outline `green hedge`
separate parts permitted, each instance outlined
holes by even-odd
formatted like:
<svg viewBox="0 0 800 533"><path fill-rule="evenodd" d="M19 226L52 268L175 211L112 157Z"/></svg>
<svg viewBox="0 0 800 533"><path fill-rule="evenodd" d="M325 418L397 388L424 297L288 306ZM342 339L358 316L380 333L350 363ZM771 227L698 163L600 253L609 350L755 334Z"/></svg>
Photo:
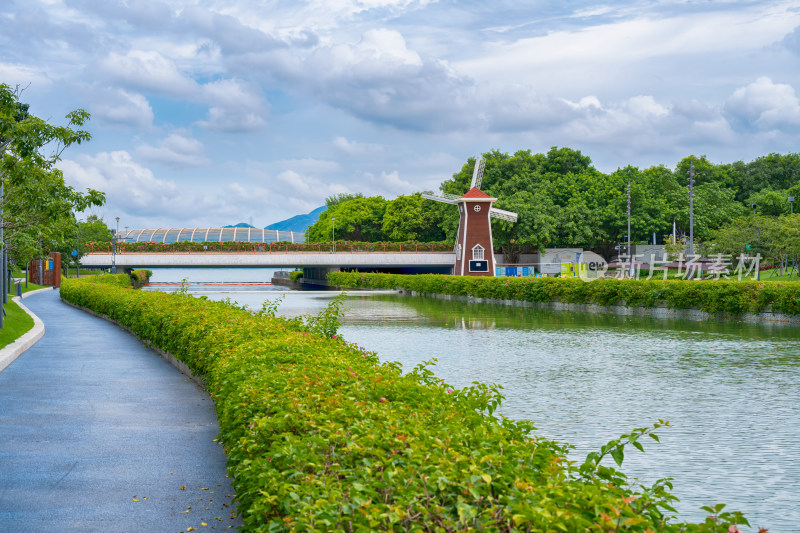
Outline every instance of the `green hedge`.
<svg viewBox="0 0 800 533"><path fill-rule="evenodd" d="M787 282L730 281L718 280L689 281L681 280L627 280L605 279L586 281L576 278L569 279L559 278L474 277L466 276L369 274L354 272L335 272L328 275L329 282L335 286L357 288L405 289L427 294L442 294L541 302L560 302L581 304L620 305L649 308L659 306L675 309L696 309L715 314L737 315L748 312L757 313L768 310L789 315L800 315L800 284Z"/></svg>
<svg viewBox="0 0 800 533"><path fill-rule="evenodd" d="M501 398L496 388L479 385L455 391L422 366L404 375L396 363L381 363L376 356L331 334L330 339L313 334L301 321L271 317L269 304L257 314L227 304L179 294L130 290L104 275L95 283L84 279L64 281L60 291L64 299L108 316L159 348L176 356L202 377L217 407L220 431L244 524L242 531L472 531L727 531L730 520L744 522L740 515L708 511L718 516L701 525L674 524L662 514L672 501L667 480L648 488L631 488L622 474L600 461L608 456L621 463L624 444L642 447L636 439L653 431L642 428L608 444L581 464L567 460L567 447L535 436L530 423L511 421L493 414Z"/></svg>

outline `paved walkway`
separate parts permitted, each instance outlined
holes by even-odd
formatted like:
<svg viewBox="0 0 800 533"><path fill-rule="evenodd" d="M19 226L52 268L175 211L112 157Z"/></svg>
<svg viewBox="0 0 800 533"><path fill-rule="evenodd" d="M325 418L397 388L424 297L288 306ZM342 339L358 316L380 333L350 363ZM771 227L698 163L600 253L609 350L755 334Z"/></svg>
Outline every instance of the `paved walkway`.
<svg viewBox="0 0 800 533"><path fill-rule="evenodd" d="M0 373L0 532L180 532L192 527L199 531L236 529L241 522L231 518L231 486L225 474L225 453L214 441L219 429L212 401L203 390L133 336L113 324L63 304L56 290L31 296L24 303L43 320L47 330L43 338Z"/></svg>

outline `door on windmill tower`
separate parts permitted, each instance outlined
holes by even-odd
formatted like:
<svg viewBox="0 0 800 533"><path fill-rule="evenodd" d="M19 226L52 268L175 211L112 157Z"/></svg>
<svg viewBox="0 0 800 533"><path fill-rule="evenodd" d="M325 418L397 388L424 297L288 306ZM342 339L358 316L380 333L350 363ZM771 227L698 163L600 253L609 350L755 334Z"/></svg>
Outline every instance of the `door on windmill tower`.
<svg viewBox="0 0 800 533"><path fill-rule="evenodd" d="M484 257L484 249L479 243L472 248L472 257L469 263L469 272L489 272L489 266L488 261Z"/></svg>

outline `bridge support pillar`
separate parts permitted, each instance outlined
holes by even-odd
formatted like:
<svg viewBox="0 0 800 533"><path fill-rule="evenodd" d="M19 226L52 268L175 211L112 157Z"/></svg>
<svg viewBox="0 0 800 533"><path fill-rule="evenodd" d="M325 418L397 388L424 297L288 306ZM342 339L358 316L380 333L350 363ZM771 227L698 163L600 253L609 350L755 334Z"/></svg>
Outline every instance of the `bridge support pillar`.
<svg viewBox="0 0 800 533"><path fill-rule="evenodd" d="M327 267L303 267L303 276L302 280L304 285L313 285L323 287L329 287L329 283L327 280L327 276L329 272L339 271L339 268Z"/></svg>

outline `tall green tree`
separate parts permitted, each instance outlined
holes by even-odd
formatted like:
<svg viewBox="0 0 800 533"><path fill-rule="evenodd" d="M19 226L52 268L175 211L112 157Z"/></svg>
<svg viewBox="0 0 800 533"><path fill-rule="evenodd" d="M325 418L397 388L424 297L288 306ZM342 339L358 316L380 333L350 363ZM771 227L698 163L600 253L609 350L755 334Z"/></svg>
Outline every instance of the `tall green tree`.
<svg viewBox="0 0 800 533"><path fill-rule="evenodd" d="M727 169L720 169L708 162L705 157L690 156L683 159L676 167L675 176L678 187L664 192L668 195L679 233L688 235L690 231L690 209L687 179L691 163L694 163L695 171L694 204L694 235L696 243L711 238L713 230L725 226L735 219L746 214L747 210L743 204L736 200L736 189L724 186Z"/></svg>
<svg viewBox="0 0 800 533"><path fill-rule="evenodd" d="M55 249L66 240L71 233L74 222L73 212L104 204L103 192L90 189L82 193L65 184L62 173L55 166L66 147L90 140L90 134L81 128L89 118L89 113L79 109L67 114L67 126L57 126L28 113L28 106L19 101L19 91L0 83L0 179L4 193L1 200L4 216L1 224L5 244L12 256L21 264Z"/></svg>
<svg viewBox="0 0 800 533"><path fill-rule="evenodd" d="M327 242L331 241L334 226L336 240L372 242L385 240L382 228L384 215L387 203L383 197L377 196L375 197L358 197L344 201L333 206L321 213L318 219L307 231L307 240L314 242Z"/></svg>
<svg viewBox="0 0 800 533"><path fill-rule="evenodd" d="M784 154L772 153L765 156L759 157L748 163L738 162L734 164L740 170L736 197L740 202L746 202L750 196L764 189L779 190L788 189L800 184L800 153L790 153Z"/></svg>
<svg viewBox="0 0 800 533"><path fill-rule="evenodd" d="M445 233L440 224L441 210L437 207L442 204L422 199L419 194L400 196L388 202L383 219L382 232L388 240L396 242L405 242L409 241L426 242L441 241L445 239Z"/></svg>

